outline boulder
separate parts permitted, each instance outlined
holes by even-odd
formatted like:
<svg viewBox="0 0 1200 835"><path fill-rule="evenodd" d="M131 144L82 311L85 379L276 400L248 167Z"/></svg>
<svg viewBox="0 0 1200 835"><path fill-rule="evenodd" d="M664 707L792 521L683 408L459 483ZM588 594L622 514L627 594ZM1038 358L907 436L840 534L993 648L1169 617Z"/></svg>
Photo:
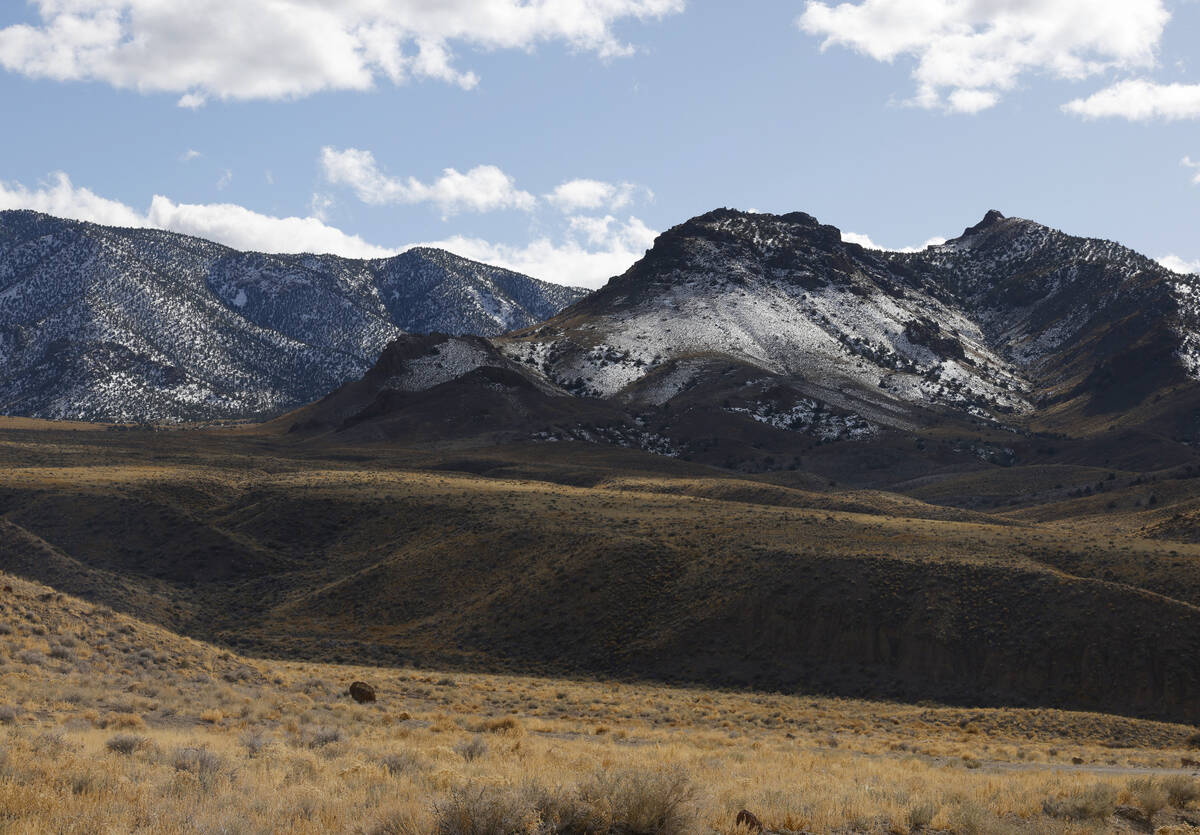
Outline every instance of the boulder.
<svg viewBox="0 0 1200 835"><path fill-rule="evenodd" d="M355 681L349 686L348 693L356 702L360 703L376 702L376 693L373 687L361 681Z"/></svg>

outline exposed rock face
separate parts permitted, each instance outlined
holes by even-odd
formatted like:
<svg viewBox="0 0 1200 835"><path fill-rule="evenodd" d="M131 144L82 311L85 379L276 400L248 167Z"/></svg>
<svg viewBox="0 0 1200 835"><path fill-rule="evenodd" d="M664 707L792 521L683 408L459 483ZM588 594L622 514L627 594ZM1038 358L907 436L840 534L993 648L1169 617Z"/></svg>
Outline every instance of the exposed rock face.
<svg viewBox="0 0 1200 835"><path fill-rule="evenodd" d="M414 249L393 258L362 261L331 256L246 254L202 240L156 230L107 228L24 211L0 212L0 414L113 421L171 421L260 417L310 402L369 369L387 343L407 331L494 335L542 320L583 295L583 291L551 284L432 249Z"/></svg>

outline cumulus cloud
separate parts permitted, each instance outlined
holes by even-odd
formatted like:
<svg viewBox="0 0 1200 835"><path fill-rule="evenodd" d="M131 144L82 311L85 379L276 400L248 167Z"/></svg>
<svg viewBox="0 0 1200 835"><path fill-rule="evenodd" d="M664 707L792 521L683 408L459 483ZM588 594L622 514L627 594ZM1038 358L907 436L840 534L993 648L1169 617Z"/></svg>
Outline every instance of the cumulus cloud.
<svg viewBox="0 0 1200 835"><path fill-rule="evenodd" d="M485 212L503 209L531 210L537 202L535 196L517 188L514 179L494 165L479 165L463 174L452 168L445 169L441 177L430 183L424 183L413 177L393 178L383 173L371 152L352 148L342 150L326 147L322 149L321 161L324 177L330 184L349 186L362 201L374 205L432 203L440 208L445 217L462 211Z"/></svg>
<svg viewBox="0 0 1200 835"><path fill-rule="evenodd" d="M555 241L548 237L542 237L523 245L494 244L478 238L457 236L425 245L443 248L468 258L504 267L551 282L593 288L602 286L608 278L623 273L651 246L657 234L636 217L629 217L624 223L612 217L573 220L565 240Z"/></svg>
<svg viewBox="0 0 1200 835"><path fill-rule="evenodd" d="M653 199L653 193L649 189L629 183L616 184L592 179L575 179L564 182L540 199L517 187L515 179L494 165L479 165L464 173L448 167L437 180L425 183L412 176L403 178L390 176L383 171L371 151L353 148L341 149L326 147L321 151L320 164L324 179L330 184L348 187L364 202L373 205L391 205L429 203L437 206L445 218L461 212L487 212L508 209L530 211L543 202L570 216L585 211L619 211L639 198Z"/></svg>
<svg viewBox="0 0 1200 835"><path fill-rule="evenodd" d="M101 197L88 189L74 185L67 174L60 171L33 189L18 183L0 182L0 209L31 209L49 214L111 226L156 228L200 237L242 250L278 253L328 253L354 258L388 257L417 245L440 247L472 259L507 267L548 281L592 287L600 286L607 278L624 272L652 243L656 233L634 216L622 222L612 218L571 218L564 233L557 240L545 235L523 245L496 243L479 238L457 236L437 241L393 247L378 246L328 224L321 216L333 203L326 196L314 195L311 217L278 217L262 214L235 204L180 204L160 195L154 196L147 211L140 212L122 202Z"/></svg>
<svg viewBox="0 0 1200 835"><path fill-rule="evenodd" d="M633 49L614 34L613 25L621 21L658 19L683 10L684 0L299 0L53 0L30 0L41 18L36 25L18 24L0 28L0 66L34 78L101 81L119 88L180 94L179 106L195 108L212 99L273 99L301 97L325 90L366 90L382 78L399 85L412 78L436 79L468 89L479 82L475 73L457 68L452 45L485 50L510 49L530 50L542 42L556 41L606 57L625 55Z"/></svg>
<svg viewBox="0 0 1200 835"><path fill-rule="evenodd" d="M640 190L650 197L654 196L646 189L640 189L632 183L615 184L591 179L574 179L561 184L544 197L547 202L565 212L573 212L581 210L599 210L616 211L630 204Z"/></svg>
<svg viewBox="0 0 1200 835"><path fill-rule="evenodd" d="M1117 83L1099 91L1088 97L1073 100L1064 105L1063 109L1069 113L1086 118L1109 118L1116 117L1136 121L1193 119L1200 117L1200 84L1160 84L1142 79L1132 79Z"/></svg>
<svg viewBox="0 0 1200 835"><path fill-rule="evenodd" d="M842 232L841 237L844 242L857 244L867 249L883 251L906 252L920 252L930 246L940 246L946 242L945 237L934 237L927 240L921 246L912 246L893 249L876 244L870 237L864 234L851 232Z"/></svg>
<svg viewBox="0 0 1200 835"><path fill-rule="evenodd" d="M824 38L823 48L836 45L850 47L878 61L891 62L902 55L915 57L916 105L973 113L991 107L1027 73L1043 72L1059 78L1078 80L1114 69L1127 70L1152 66L1168 15L1162 0L890 0L865 0L835 4L810 1L796 23L803 32Z"/></svg>
<svg viewBox="0 0 1200 835"><path fill-rule="evenodd" d="M66 173L57 172L35 189L30 189L19 183L0 182L0 210L28 209L62 217L121 227L141 227L150 225L145 216L120 202L101 197L87 188L75 187Z"/></svg>
<svg viewBox="0 0 1200 835"><path fill-rule="evenodd" d="M202 153L194 149L189 149L180 156L180 161L185 162L190 162L203 156Z"/></svg>
<svg viewBox="0 0 1200 835"><path fill-rule="evenodd" d="M1200 259L1188 261L1174 254L1169 254L1158 259L1158 263L1170 270L1183 274L1200 274Z"/></svg>

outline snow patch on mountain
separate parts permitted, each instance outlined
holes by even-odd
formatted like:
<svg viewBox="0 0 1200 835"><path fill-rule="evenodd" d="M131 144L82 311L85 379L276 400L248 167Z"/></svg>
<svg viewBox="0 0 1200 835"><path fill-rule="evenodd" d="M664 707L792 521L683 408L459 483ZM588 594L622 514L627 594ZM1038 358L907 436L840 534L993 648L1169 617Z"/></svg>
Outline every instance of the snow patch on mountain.
<svg viewBox="0 0 1200 835"><path fill-rule="evenodd" d="M458 339L450 339L431 349L429 353L421 357L405 361L403 373L388 378L385 384L388 388L409 392L419 392L458 378L488 363L492 356L479 344Z"/></svg>

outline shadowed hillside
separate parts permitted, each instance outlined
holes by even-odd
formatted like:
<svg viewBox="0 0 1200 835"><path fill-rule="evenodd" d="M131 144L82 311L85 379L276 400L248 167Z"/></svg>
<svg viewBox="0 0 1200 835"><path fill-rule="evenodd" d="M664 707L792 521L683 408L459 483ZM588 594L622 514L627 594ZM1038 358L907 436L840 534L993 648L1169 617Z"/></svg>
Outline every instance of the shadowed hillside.
<svg viewBox="0 0 1200 835"><path fill-rule="evenodd" d="M473 669L567 672L916 700L934 698L967 704L1042 704L1194 721L1200 710L1198 546L1160 538L1164 505L1194 502L1196 482L1181 471L1138 476L1155 481L1155 505L1092 518L1094 496L1067 497L1044 523L1018 507L1000 517L882 493L843 489L798 473L793 484L749 478L634 451L571 443L408 450L392 445L341 447L256 432L70 432L48 427L4 431L0 483L0 536L6 569L246 652L360 663L433 663ZM1122 474L1111 494L1128 501L1130 475ZM999 492L1012 470L997 467Z"/></svg>

